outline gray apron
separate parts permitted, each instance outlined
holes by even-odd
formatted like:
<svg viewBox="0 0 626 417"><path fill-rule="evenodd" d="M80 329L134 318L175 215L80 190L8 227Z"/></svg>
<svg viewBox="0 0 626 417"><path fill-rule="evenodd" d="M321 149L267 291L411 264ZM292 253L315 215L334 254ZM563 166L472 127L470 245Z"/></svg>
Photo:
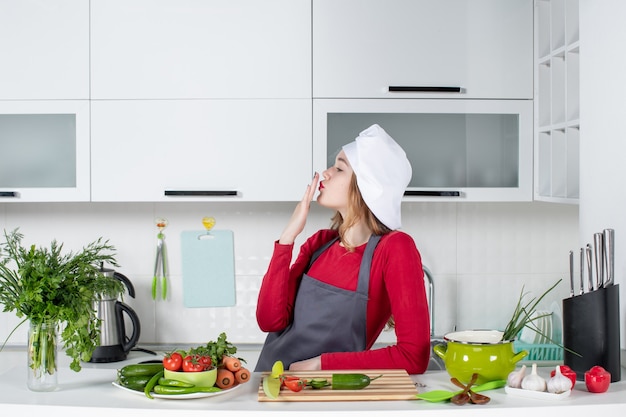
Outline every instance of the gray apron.
<svg viewBox="0 0 626 417"><path fill-rule="evenodd" d="M347 290L333 286L310 277L307 273L314 261L339 238L336 238L324 245L315 252L302 278L295 300L293 321L288 327L281 331L268 334L255 369L258 372L271 370L273 363L278 360L282 361L286 370L294 362L311 358L327 352L363 351L366 346L366 320L370 270L373 253L381 237L373 234L368 241L360 266L356 291Z"/></svg>

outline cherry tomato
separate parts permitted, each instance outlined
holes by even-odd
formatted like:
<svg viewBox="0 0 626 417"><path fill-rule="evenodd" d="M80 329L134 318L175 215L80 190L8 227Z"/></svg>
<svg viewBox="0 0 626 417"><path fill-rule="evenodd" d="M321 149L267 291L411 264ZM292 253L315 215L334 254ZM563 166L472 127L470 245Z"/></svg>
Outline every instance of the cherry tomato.
<svg viewBox="0 0 626 417"><path fill-rule="evenodd" d="M199 356L198 358L198 362L202 365L203 365L205 370L211 369L212 361L210 356Z"/></svg>
<svg viewBox="0 0 626 417"><path fill-rule="evenodd" d="M306 385L306 381L300 378L296 377L286 377L282 378L282 384L290 390L294 392L298 392L302 390L305 386Z"/></svg>
<svg viewBox="0 0 626 417"><path fill-rule="evenodd" d="M163 367L168 370L172 371L176 371L180 370L182 366L183 358L181 354L177 352L173 352L166 355L163 359Z"/></svg>
<svg viewBox="0 0 626 417"><path fill-rule="evenodd" d="M205 370L205 367L199 362L199 358L196 356L187 355L183 360L182 364L182 368L184 372L200 372Z"/></svg>
<svg viewBox="0 0 626 417"><path fill-rule="evenodd" d="M560 368L561 374L569 378L572 382L572 389L575 385L577 379L576 372L572 370L569 366L565 365L560 365ZM556 370L552 370L550 374L551 377L554 377Z"/></svg>
<svg viewBox="0 0 626 417"><path fill-rule="evenodd" d="M610 373L600 366L594 366L585 373L585 383L589 392L596 393L602 393L607 391L609 387L611 381L611 377Z"/></svg>

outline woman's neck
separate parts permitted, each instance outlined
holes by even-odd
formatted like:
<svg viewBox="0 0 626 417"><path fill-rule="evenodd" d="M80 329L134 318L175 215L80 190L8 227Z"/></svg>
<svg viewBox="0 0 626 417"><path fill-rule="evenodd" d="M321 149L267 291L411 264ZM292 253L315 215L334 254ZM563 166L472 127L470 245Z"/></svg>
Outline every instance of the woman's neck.
<svg viewBox="0 0 626 417"><path fill-rule="evenodd" d="M356 247L366 243L369 239L372 233L371 229L362 222L358 222L358 223L352 226L344 232L343 238L350 246Z"/></svg>

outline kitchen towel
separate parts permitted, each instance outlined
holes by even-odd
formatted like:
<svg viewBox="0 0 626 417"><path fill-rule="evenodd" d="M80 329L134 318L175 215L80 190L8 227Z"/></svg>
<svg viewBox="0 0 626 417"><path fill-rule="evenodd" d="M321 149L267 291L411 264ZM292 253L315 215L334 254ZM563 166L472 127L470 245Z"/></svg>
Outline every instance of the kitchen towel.
<svg viewBox="0 0 626 417"><path fill-rule="evenodd" d="M181 232L182 258L183 300L185 307L219 307L234 306L236 302L235 289L234 250L234 241L233 232L229 230L211 230L210 232L193 230Z"/></svg>

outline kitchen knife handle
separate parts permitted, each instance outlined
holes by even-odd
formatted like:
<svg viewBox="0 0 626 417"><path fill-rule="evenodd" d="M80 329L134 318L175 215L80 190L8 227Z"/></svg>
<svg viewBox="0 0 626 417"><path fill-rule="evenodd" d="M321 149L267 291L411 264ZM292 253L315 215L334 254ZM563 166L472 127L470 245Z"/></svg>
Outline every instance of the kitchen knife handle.
<svg viewBox="0 0 626 417"><path fill-rule="evenodd" d="M17 192L13 191L0 191L0 197L7 197L11 198L12 197L18 197L19 195Z"/></svg>
<svg viewBox="0 0 626 417"><path fill-rule="evenodd" d="M574 295L574 290L575 286L574 281L574 257L573 252L571 249L569 252L569 267L570 283L570 287L571 291L570 292L570 296L573 297Z"/></svg>
<svg viewBox="0 0 626 417"><path fill-rule="evenodd" d="M404 192L404 196L424 196L447 197L460 197L460 191L432 191L412 190L408 190Z"/></svg>
<svg viewBox="0 0 626 417"><path fill-rule="evenodd" d="M604 229L603 233L604 241L604 258L607 278L604 283L604 287L606 287L613 284L614 278L614 229Z"/></svg>
<svg viewBox="0 0 626 417"><path fill-rule="evenodd" d="M238 192L235 190L165 190L164 195L167 196L206 196L210 197L221 196L237 196Z"/></svg>
<svg viewBox="0 0 626 417"><path fill-rule="evenodd" d="M580 260L579 258L580 266L580 282L579 295L582 295L584 292L584 276L585 256L585 250L584 248L580 248Z"/></svg>
<svg viewBox="0 0 626 417"><path fill-rule="evenodd" d="M604 250L603 233L594 233L594 249L595 253L596 275L596 286L593 288L597 289L603 287L604 273Z"/></svg>
<svg viewBox="0 0 626 417"><path fill-rule="evenodd" d="M389 86L388 89L389 92L432 92L455 93L461 93L461 87L432 86Z"/></svg>
<svg viewBox="0 0 626 417"><path fill-rule="evenodd" d="M593 291L593 278L592 257L592 249L590 244L587 244L586 247L587 268L588 270L588 290L589 292Z"/></svg>

